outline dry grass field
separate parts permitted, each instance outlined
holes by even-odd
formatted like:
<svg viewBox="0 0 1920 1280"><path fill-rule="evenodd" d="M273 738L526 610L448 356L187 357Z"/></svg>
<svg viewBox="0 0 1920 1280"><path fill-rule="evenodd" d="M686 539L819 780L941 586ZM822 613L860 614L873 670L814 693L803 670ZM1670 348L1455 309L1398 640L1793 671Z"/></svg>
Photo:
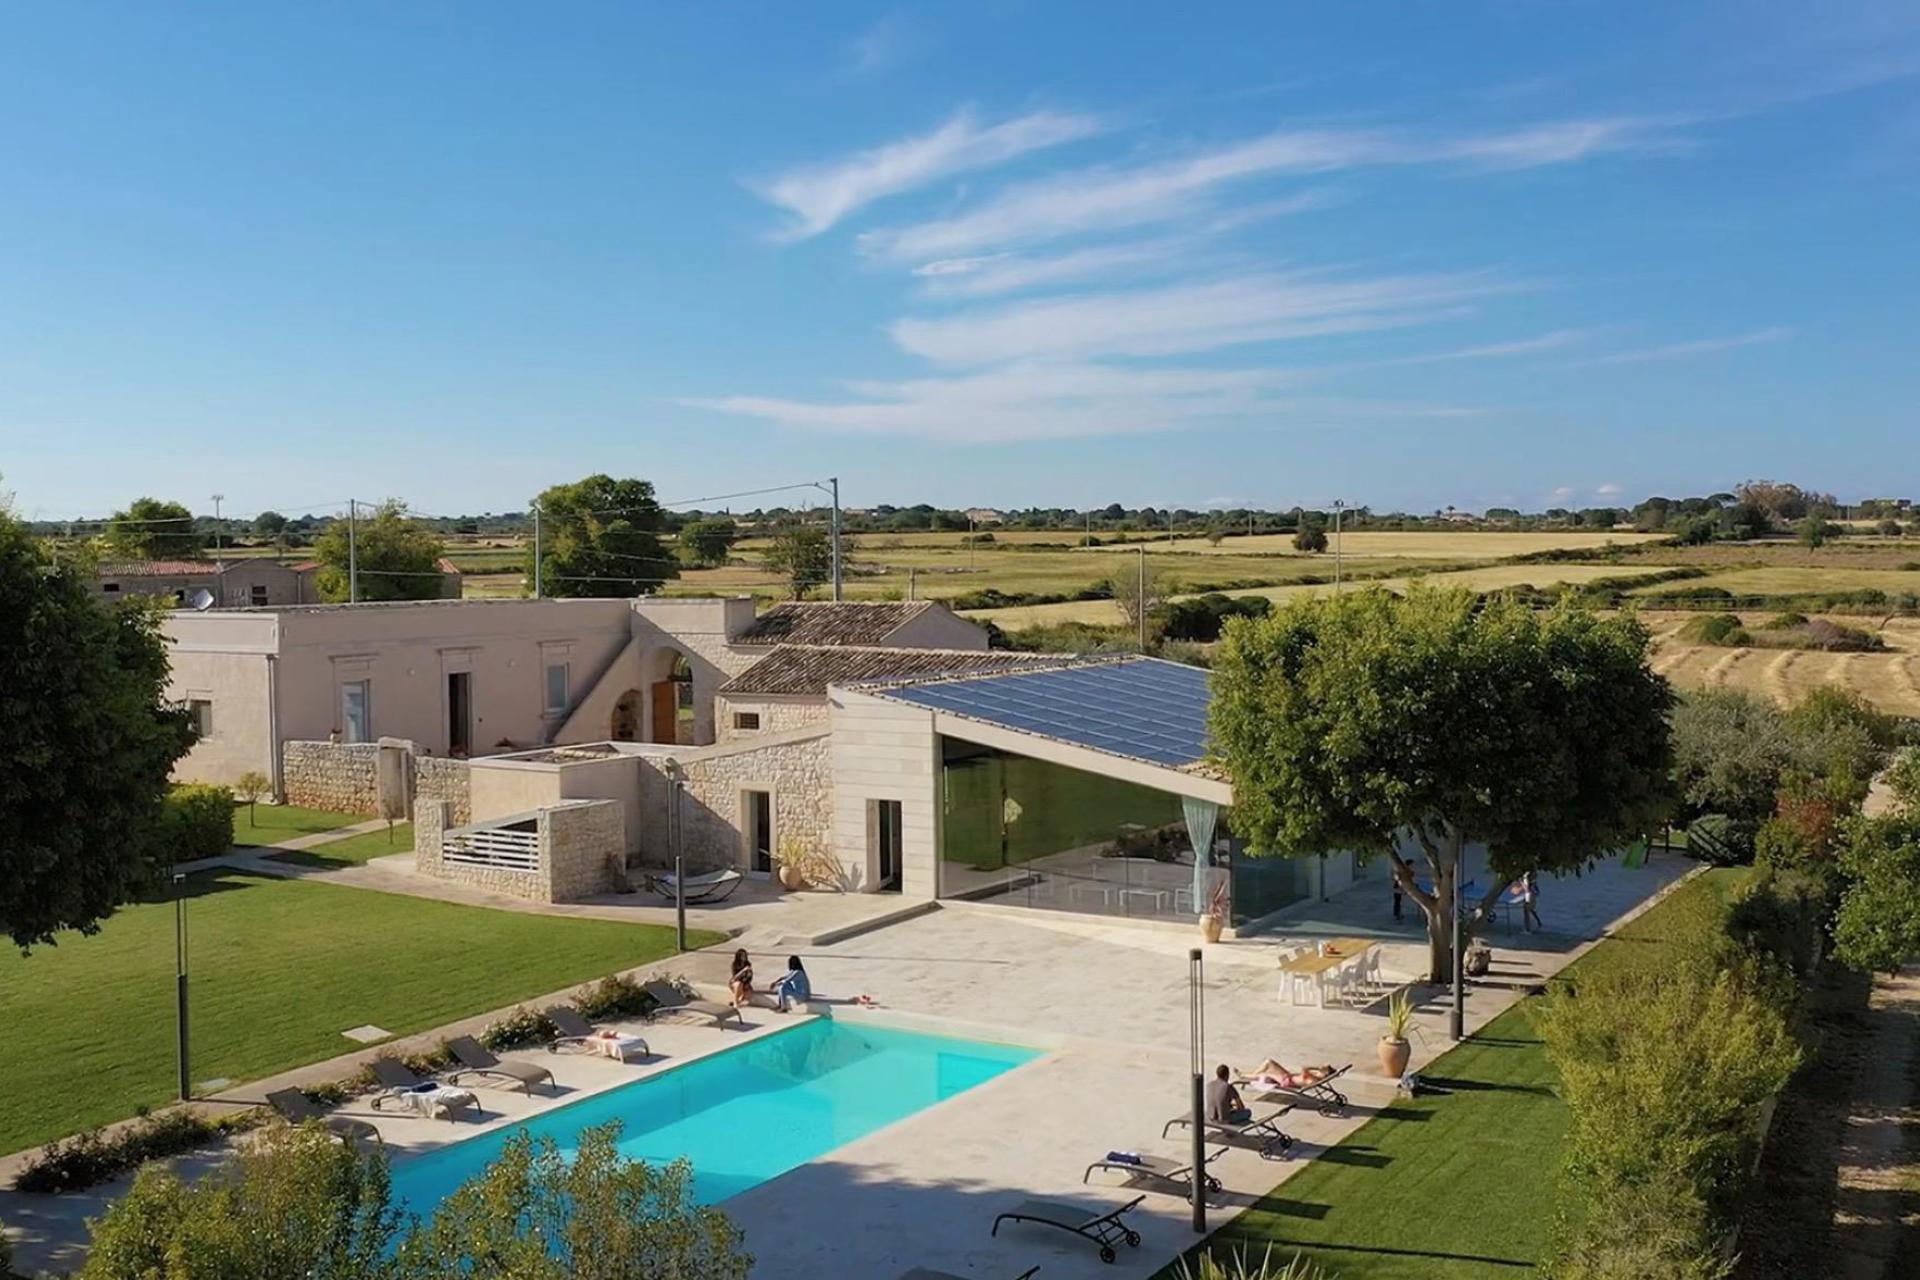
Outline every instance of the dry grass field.
<svg viewBox="0 0 1920 1280"><path fill-rule="evenodd" d="M1709 576L1647 588L1654 591L1673 588L1718 587L1739 596L1810 594L1876 589L1891 593L1920 592L1920 570L1902 570L1895 567L1876 568L1827 565L1770 565L1713 572Z"/></svg>
<svg viewBox="0 0 1920 1280"><path fill-rule="evenodd" d="M1552 550L1599 551L1611 544L1624 547L1658 539L1665 535L1622 531L1513 532L1498 530L1443 530L1439 531L1376 531L1342 532L1341 539L1343 557L1491 560ZM1292 535L1277 534L1223 539L1216 547L1201 537L1179 538L1165 545L1170 549L1203 554L1244 556L1261 555L1306 556L1292 548ZM1096 548L1105 551L1129 551L1129 546ZM1311 556L1315 559L1331 559L1331 552Z"/></svg>
<svg viewBox="0 0 1920 1280"><path fill-rule="evenodd" d="M1678 632L1695 613L1660 613L1643 615L1656 637L1653 667L1680 688L1736 688L1791 706L1813 688L1830 685L1852 690L1889 713L1920 717L1920 618L1867 619L1855 616L1835 618L1842 624L1876 630L1890 650L1883 653L1828 653L1815 651L1723 648L1689 643L1680 639ZM1757 612L1741 615L1751 625L1763 622L1770 614Z"/></svg>

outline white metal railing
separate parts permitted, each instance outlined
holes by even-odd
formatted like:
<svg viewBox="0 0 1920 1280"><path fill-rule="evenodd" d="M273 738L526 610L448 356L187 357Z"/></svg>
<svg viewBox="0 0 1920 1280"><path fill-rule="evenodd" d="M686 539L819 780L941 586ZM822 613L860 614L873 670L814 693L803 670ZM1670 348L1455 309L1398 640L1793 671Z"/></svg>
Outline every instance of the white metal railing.
<svg viewBox="0 0 1920 1280"><path fill-rule="evenodd" d="M442 859L447 862L512 871L531 873L539 871L539 837L537 829L520 829L504 826L471 826L447 831L443 836Z"/></svg>

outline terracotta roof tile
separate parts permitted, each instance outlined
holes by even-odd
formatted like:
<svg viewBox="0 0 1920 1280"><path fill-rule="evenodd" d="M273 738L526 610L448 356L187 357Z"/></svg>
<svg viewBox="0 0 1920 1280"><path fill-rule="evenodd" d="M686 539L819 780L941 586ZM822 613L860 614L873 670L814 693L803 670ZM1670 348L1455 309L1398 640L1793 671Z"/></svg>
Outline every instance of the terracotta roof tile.
<svg viewBox="0 0 1920 1280"><path fill-rule="evenodd" d="M915 617L937 606L934 602L843 602L788 602L777 605L763 613L734 640L741 644L859 645L872 647L882 645L890 634Z"/></svg>
<svg viewBox="0 0 1920 1280"><path fill-rule="evenodd" d="M1001 671L1028 667L1055 666L1075 660L1070 657L999 650L951 650L822 645L783 644L719 689L722 695L779 695L822 696L830 685L931 677L968 672Z"/></svg>

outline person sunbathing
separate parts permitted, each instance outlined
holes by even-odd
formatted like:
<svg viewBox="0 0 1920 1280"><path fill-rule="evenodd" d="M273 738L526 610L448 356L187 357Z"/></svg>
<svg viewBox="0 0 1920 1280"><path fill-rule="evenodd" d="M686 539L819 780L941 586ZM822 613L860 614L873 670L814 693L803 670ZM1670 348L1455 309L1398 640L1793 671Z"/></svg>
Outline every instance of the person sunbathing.
<svg viewBox="0 0 1920 1280"><path fill-rule="evenodd" d="M1304 1067L1298 1072L1293 1071L1273 1058L1268 1058L1247 1078L1250 1085L1294 1089L1307 1087L1335 1074L1335 1068L1330 1064Z"/></svg>

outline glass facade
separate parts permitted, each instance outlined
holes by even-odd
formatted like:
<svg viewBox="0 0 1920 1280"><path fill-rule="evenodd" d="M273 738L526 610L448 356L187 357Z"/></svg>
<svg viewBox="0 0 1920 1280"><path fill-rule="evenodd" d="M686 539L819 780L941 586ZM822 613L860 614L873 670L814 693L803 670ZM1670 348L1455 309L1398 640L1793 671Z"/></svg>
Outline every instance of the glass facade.
<svg viewBox="0 0 1920 1280"><path fill-rule="evenodd" d="M1179 796L1132 783L951 739L942 739L942 896L1076 912L1191 921L1212 893L1230 883L1226 835L1222 829L1198 883L1201 901L1197 903L1194 857Z"/></svg>

